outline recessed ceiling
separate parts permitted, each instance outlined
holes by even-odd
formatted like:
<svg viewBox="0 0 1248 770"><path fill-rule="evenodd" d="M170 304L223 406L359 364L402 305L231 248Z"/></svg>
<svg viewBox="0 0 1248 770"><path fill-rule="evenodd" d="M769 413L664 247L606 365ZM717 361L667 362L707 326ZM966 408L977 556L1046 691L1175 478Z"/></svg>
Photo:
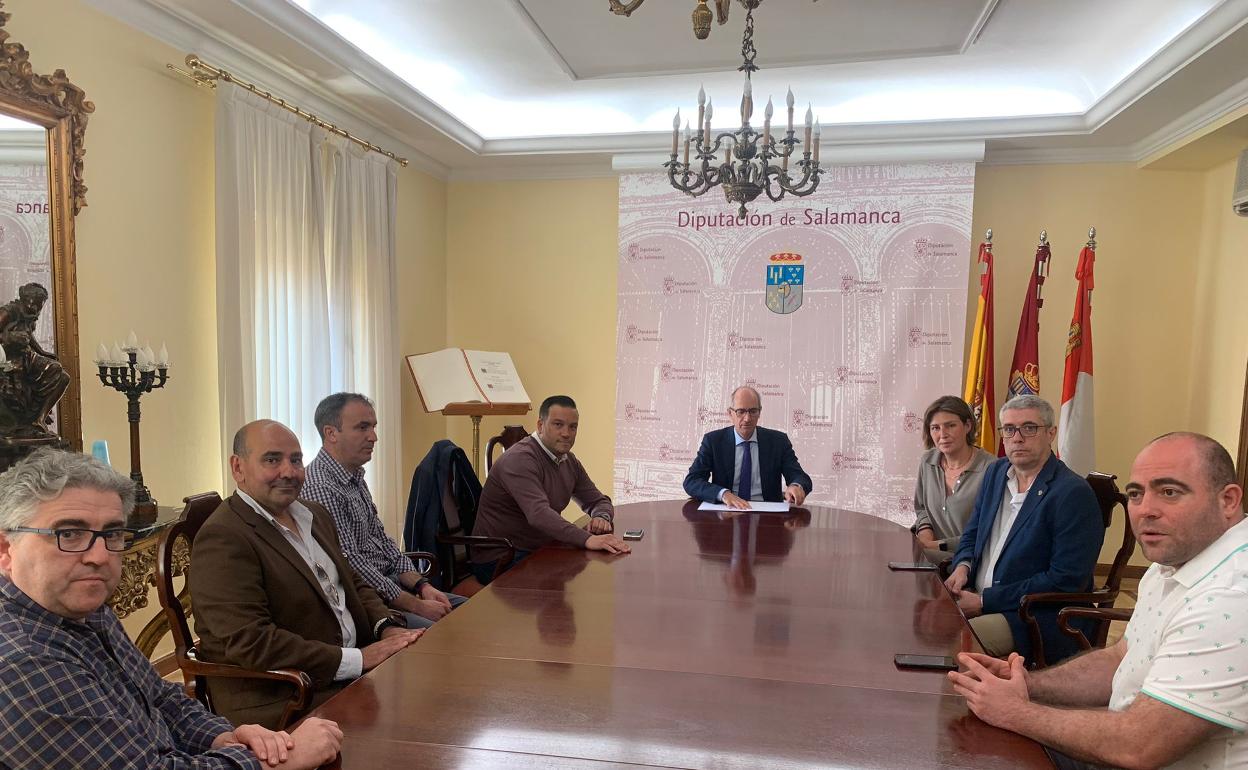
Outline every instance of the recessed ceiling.
<svg viewBox="0 0 1248 770"><path fill-rule="evenodd" d="M692 112L700 84L716 105L716 129L734 126L743 77L735 70L746 12L734 1L727 24L713 26L708 40L694 40L688 15L697 0L648 0L629 19L611 14L605 0L155 0L85 0L163 40L324 110L380 141L391 137L435 174L454 177L507 166L509 176L574 173L575 167L609 173L612 156L663 153L676 107ZM1140 160L1181 132L1248 103L1248 0L765 0L755 13L759 71L753 76L756 109L792 87L803 108L809 102L823 124L825 153L838 147L887 147L893 144L975 143L992 158L1050 157L1069 151L1073 158Z"/></svg>
<svg viewBox="0 0 1248 770"><path fill-rule="evenodd" d="M755 44L761 53L758 64L769 68L833 64L860 61L914 58L962 53L971 45L998 0L889 0L885 3L850 0L771 0L755 12ZM696 41L691 34L691 3L672 0L651 0L628 17L604 15L604 3L581 0L516 0L574 79L644 75L732 71L740 64L745 9L736 2L729 2L726 23L714 25L708 39ZM604 45L604 34L609 35L612 45Z"/></svg>

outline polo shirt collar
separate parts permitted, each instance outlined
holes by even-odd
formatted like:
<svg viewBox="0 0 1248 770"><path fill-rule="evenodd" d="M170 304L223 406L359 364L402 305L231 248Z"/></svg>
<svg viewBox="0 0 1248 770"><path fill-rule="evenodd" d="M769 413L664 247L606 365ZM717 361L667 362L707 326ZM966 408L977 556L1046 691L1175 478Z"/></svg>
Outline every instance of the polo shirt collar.
<svg viewBox="0 0 1248 770"><path fill-rule="evenodd" d="M1164 578L1171 576L1181 584L1188 588L1194 587L1235 553L1248 548L1248 519L1244 519L1225 532L1215 541L1181 567L1177 569L1161 566L1161 573Z"/></svg>

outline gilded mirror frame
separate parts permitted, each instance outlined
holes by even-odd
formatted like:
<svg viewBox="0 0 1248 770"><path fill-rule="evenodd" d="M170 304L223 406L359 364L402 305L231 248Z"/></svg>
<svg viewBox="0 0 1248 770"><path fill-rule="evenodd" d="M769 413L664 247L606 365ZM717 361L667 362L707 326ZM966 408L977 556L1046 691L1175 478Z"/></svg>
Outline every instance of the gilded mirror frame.
<svg viewBox="0 0 1248 770"><path fill-rule="evenodd" d="M81 375L79 361L78 317L76 284L75 217L86 204L86 187L83 181L84 136L89 114L94 111L94 105L86 99L83 90L70 82L63 70L57 69L50 75L36 75L29 61L29 53L22 44L12 41L7 27L12 14L3 10L4 0L0 0L0 112L45 128L47 133L48 186L50 215L51 284L48 288L54 316L53 321L57 359L70 378L69 386L58 404L58 433L75 451L81 451Z"/></svg>

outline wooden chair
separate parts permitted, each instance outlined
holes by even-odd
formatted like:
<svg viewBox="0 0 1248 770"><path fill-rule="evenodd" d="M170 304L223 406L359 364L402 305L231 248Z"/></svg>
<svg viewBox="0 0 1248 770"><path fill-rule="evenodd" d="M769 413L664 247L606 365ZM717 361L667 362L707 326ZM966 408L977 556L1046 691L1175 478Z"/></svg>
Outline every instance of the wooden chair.
<svg viewBox="0 0 1248 770"><path fill-rule="evenodd" d="M443 548L441 552L443 568L443 585L450 586L453 593L468 597L484 588L472 574L468 566L472 546L491 545L505 547L506 555L498 560L494 573L494 578L514 560L516 548L508 539L472 535L476 514L475 509L461 505L449 475L442 496L443 517L437 538L438 542Z"/></svg>
<svg viewBox="0 0 1248 770"><path fill-rule="evenodd" d="M501 446L504 451L520 441L528 435L527 429L520 425L508 425L496 436L491 437L487 443L486 452L487 475L492 465L495 446Z"/></svg>
<svg viewBox="0 0 1248 770"><path fill-rule="evenodd" d="M1127 564L1134 550L1136 543L1127 514L1127 497L1117 488L1115 475L1094 472L1085 477L1096 496L1105 528L1109 530L1115 508L1122 507L1124 522L1123 539L1108 572L1105 583L1101 588L1085 593L1046 592L1026 595L1020 601L1019 615L1026 625L1032 642L1033 656L1032 665L1037 668L1047 666L1039 624L1034 617L1034 609L1039 606L1064 605L1086 605L1079 607L1069 607L1059 611L1059 628L1061 615L1065 614L1068 620L1078 617L1103 617L1099 615L1090 615L1080 611L1090 609L1099 612L1113 608ZM1085 649L1105 646L1111 618L1103 620L1091 640L1083 639L1088 645ZM1070 636L1083 637L1079 629L1067 627L1062 630Z"/></svg>
<svg viewBox="0 0 1248 770"><path fill-rule="evenodd" d="M1084 618L1097 621L1098 625L1094 639L1099 639L1098 647L1105 646L1110 625L1114 621L1129 621L1133 614L1133 608L1065 607L1058 612L1057 623L1059 630L1074 639L1082 650L1091 650L1094 646L1081 629L1070 624L1074 618Z"/></svg>
<svg viewBox="0 0 1248 770"><path fill-rule="evenodd" d="M258 679L287 682L294 690L276 728L283 730L293 716L306 708L311 694L311 680L305 672L289 669L266 671L253 671L234 665L203 662L198 659L195 640L190 630L188 619L192 612L192 600L186 587L179 593L174 592L172 566L178 539L185 539L189 562L187 571L193 569L193 543L201 526L222 501L216 491L183 498L186 506L179 520L164 532L158 544L155 576L161 607L168 621L175 644L175 658L182 672L187 692L213 711L205 677Z"/></svg>

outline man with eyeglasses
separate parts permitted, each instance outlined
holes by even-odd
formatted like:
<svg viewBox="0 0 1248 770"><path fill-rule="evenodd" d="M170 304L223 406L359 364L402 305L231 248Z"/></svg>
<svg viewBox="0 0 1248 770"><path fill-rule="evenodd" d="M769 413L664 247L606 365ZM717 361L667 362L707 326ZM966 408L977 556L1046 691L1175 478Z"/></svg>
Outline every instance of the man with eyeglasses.
<svg viewBox="0 0 1248 770"><path fill-rule="evenodd" d="M311 718L290 734L247 723L236 727L187 696L180 685L163 680L125 634L117 617L104 603L120 581L122 555L139 533L124 524L134 505L134 483L89 456L43 448L0 475L0 703L0 768L139 767L257 768L281 764L284 768L314 768L337 755L342 735L334 722Z"/></svg>
<svg viewBox="0 0 1248 770"><path fill-rule="evenodd" d="M1051 450L1056 433L1053 409L1048 402L1035 395L1018 395L1001 406L999 429L1006 455L987 470L970 519L951 563L954 567L945 583L989 655L1001 657L1015 651L1028 658L1032 654L1030 637L1018 613L1020 599L1027 594L1047 592L1082 592L1091 590L1093 574L1104 536L1103 520L1094 494L1086 481L1068 468ZM1075 643L1056 626L1056 609L1036 611L1047 661L1058 661L1078 651Z"/></svg>
<svg viewBox="0 0 1248 770"><path fill-rule="evenodd" d="M416 640L422 631L406 629L402 616L391 612L374 590L355 573L343 555L331 516L320 504L299 498L306 477L298 438L285 426L272 420L259 420L242 427L235 436L230 464L238 489L205 522L195 540L189 583L202 658L255 670L294 668L308 673L314 691L309 708L314 708L353 680ZM264 680L212 678L209 685L215 708L226 717L272 725L279 719L290 693L288 685Z"/></svg>
<svg viewBox="0 0 1248 770"><path fill-rule="evenodd" d="M1243 495L1230 454L1219 443L1201 434L1178 432L1157 437L1137 455L1125 488L1131 525L1145 556L1153 563L1140 581L1134 613L1119 642L1041 671L1027 671L1018 655L1004 661L966 653L959 657L966 670L950 673L950 680L975 714L992 725L1021 733L1047 746L1059 769L1115 767L1184 770L1225 770L1248 767L1248 612L1248 527L1243 510Z"/></svg>
<svg viewBox="0 0 1248 770"><path fill-rule="evenodd" d="M801 467L788 437L784 432L758 427L761 410L761 395L747 384L733 390L727 415L732 425L704 435L698 452L684 480L684 491L692 497L707 502L724 504L737 509L750 509L749 501L786 502L799 507L813 488L812 481Z"/></svg>

